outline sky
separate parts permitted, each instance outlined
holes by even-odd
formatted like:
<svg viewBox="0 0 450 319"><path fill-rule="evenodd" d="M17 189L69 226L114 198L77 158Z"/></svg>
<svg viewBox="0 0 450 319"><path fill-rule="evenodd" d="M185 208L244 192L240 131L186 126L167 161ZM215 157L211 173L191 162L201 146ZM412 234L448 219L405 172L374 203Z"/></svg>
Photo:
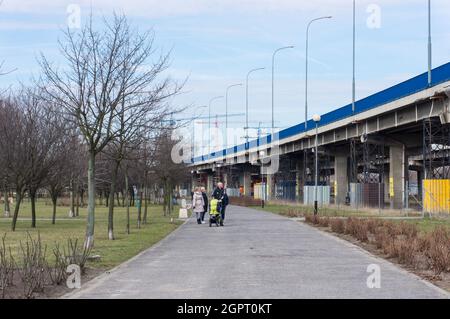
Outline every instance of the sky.
<svg viewBox="0 0 450 319"><path fill-rule="evenodd" d="M352 94L352 0L108 0L58 0L3 0L0 6L0 61L4 61L4 70L15 70L0 78L0 88L17 85L18 81L27 82L31 77L39 74L38 56L42 53L53 61L60 61L57 39L61 37L61 30L74 22L73 18L79 8L81 23L85 22L92 10L95 19L111 16L114 11L126 14L132 24L140 30L154 29L157 47L164 51L172 50L171 76L180 81L188 79L183 91L172 103L182 106L206 106L212 97L225 95L227 85L244 83L249 69L266 67L251 76L249 84L249 110L250 126L271 126L271 83L272 53L279 47L294 45L294 49L282 51L276 56L275 79L275 124L282 129L304 121L305 87L305 52L306 26L311 19L330 15L334 18L315 22L310 30L309 71L309 115L322 114L350 103ZM356 95L359 99L427 71L427 39L428 33L427 0L356 0ZM450 62L450 0L432 0L433 67ZM229 97L229 112L239 114L245 112L245 86L231 89ZM245 126L245 116L230 117L230 126L238 128ZM225 100L213 102L212 114L224 114ZM182 115L186 117L208 112L205 108L196 111L191 107Z"/></svg>

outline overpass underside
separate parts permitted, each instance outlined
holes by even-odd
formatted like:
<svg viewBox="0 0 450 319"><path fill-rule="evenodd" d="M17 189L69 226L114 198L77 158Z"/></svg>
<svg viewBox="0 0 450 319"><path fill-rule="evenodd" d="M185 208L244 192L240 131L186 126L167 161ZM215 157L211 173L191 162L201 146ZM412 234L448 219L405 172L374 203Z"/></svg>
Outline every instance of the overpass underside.
<svg viewBox="0 0 450 319"><path fill-rule="evenodd" d="M318 133L318 167L319 185L329 188L331 204L397 209L424 209L433 212L450 212L450 115L449 98L445 91L433 93L420 99L401 104L397 103L384 106L377 111L372 111L321 129ZM225 181L233 196L245 195L272 200L286 200L303 202L305 186L315 185L315 132L311 130L305 134L281 142L275 147L273 143L266 147L196 166L196 171L193 171L193 182L211 187L218 180ZM268 174L264 168L273 165L275 156L279 163L277 171Z"/></svg>

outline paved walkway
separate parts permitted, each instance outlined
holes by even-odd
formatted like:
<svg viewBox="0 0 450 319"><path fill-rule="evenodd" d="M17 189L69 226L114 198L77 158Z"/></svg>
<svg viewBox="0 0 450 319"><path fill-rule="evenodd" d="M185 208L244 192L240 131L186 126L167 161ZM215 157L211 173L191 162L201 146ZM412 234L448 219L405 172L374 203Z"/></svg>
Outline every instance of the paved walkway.
<svg viewBox="0 0 450 319"><path fill-rule="evenodd" d="M88 283L80 290L66 296L74 298L251 298L448 298L448 294L438 288L399 268L390 263L369 254L358 247L308 226L276 215L245 208L228 206L226 225L222 228L209 228L208 224L198 226L193 218L158 244L128 262ZM381 272L381 289L368 289L367 284L368 273L366 268L372 264L380 265Z"/></svg>

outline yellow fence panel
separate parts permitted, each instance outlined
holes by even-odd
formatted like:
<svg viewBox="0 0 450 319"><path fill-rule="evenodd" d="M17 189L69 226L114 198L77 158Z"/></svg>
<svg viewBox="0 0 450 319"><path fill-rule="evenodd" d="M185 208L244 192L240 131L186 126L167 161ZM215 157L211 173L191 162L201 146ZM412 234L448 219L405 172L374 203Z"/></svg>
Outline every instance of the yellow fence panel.
<svg viewBox="0 0 450 319"><path fill-rule="evenodd" d="M450 180L423 180L423 197L424 211L430 213L445 213L450 214Z"/></svg>

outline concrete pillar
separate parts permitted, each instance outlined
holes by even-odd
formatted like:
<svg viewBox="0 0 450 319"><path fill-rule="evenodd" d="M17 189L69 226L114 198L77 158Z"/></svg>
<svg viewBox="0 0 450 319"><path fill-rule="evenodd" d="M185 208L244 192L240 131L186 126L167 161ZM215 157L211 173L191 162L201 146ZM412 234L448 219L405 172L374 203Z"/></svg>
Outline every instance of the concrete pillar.
<svg viewBox="0 0 450 319"><path fill-rule="evenodd" d="M422 186L423 180L423 171L419 170L417 172L417 182L418 192L418 196L417 196L420 201L424 200L422 199L423 193L422 195L423 189L423 184Z"/></svg>
<svg viewBox="0 0 450 319"><path fill-rule="evenodd" d="M229 173L225 172L223 174L223 181L222 181L227 189L229 187L228 180L228 174Z"/></svg>
<svg viewBox="0 0 450 319"><path fill-rule="evenodd" d="M340 154L335 156L334 164L335 178L335 203L338 205L345 205L346 198L348 191L348 167L347 163L348 159L348 154Z"/></svg>
<svg viewBox="0 0 450 319"><path fill-rule="evenodd" d="M405 150L404 146L400 145L396 145L394 146L390 146L390 160L389 179L388 183L389 185L389 193L390 197L391 209L404 209L405 200L405 187L406 175L408 164Z"/></svg>
<svg viewBox="0 0 450 319"><path fill-rule="evenodd" d="M303 190L304 182L303 162L301 160L297 160L296 165L296 201L300 202L302 199Z"/></svg>
<svg viewBox="0 0 450 319"><path fill-rule="evenodd" d="M275 199L275 192L274 175L272 174L268 174L265 176L265 180L267 187L267 200L271 200Z"/></svg>
<svg viewBox="0 0 450 319"><path fill-rule="evenodd" d="M212 193L214 190L214 181L213 176L214 178L213 174L208 174L207 179L207 193Z"/></svg>
<svg viewBox="0 0 450 319"><path fill-rule="evenodd" d="M244 171L243 174L243 179L244 195L247 196L251 196L251 173L248 171Z"/></svg>

